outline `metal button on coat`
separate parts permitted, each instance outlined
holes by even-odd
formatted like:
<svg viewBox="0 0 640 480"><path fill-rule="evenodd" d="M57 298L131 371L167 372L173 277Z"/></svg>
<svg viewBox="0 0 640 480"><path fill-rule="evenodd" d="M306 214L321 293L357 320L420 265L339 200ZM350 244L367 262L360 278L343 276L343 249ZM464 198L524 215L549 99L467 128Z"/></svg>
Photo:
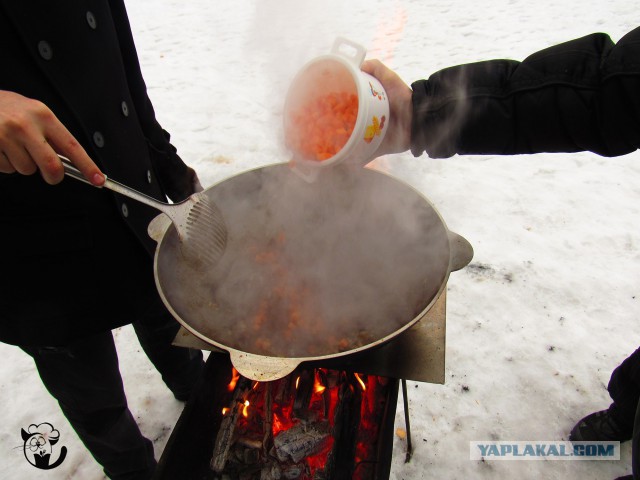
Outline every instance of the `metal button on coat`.
<svg viewBox="0 0 640 480"><path fill-rule="evenodd" d="M121 110L124 116L127 117L129 116L129 112L128 103L127 105L126 101L122 101L121 106Z"/></svg>
<svg viewBox="0 0 640 480"><path fill-rule="evenodd" d="M124 217L128 217L129 212L128 211L128 207L126 203L123 203L121 207L122 213Z"/></svg>
<svg viewBox="0 0 640 480"><path fill-rule="evenodd" d="M51 60L52 56L53 56L53 52L52 48L48 42L44 41L40 41L38 44L38 50L41 57L46 60Z"/></svg>
<svg viewBox="0 0 640 480"><path fill-rule="evenodd" d="M97 147L101 148L103 147L105 143L103 135L99 131L95 131L93 135L93 139L94 143Z"/></svg>
<svg viewBox="0 0 640 480"><path fill-rule="evenodd" d="M94 30L97 28L97 24L96 19L93 13L89 11L86 14L86 20L91 29L95 29Z"/></svg>

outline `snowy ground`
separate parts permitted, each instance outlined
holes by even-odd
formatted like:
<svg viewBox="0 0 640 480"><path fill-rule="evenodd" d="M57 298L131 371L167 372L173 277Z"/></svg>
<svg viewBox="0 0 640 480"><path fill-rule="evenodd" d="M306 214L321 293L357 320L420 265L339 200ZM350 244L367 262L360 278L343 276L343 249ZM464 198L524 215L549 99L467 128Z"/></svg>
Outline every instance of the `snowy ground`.
<svg viewBox="0 0 640 480"><path fill-rule="evenodd" d="M640 280L640 156L639 152L611 160L591 154L566 154L507 157L456 157L441 161L404 154L377 159L371 166L386 171L419 189L432 201L451 229L469 239L476 252L471 266L451 276L448 289L446 383L441 385L410 382L410 407L415 454L411 462L404 464L405 439L396 437L391 479L611 479L630 471L630 447L623 445L621 461L530 461L478 462L469 460L470 440L562 440L580 417L609 404L606 386L612 369L640 344L639 310ZM538 49L596 31L608 32L615 41L640 23L637 4L629 0L538 0L480 0L476 2L421 0L280 1L130 0L128 6L142 66L160 122L170 133L183 158L197 169L205 186L254 167L287 160L281 148L281 106L290 76L309 58L327 52L337 34L367 46L369 57L382 59L410 83L448 65L498 57L520 59ZM28 357L16 348L0 344L0 394L4 402L0 415L0 479L102 479L101 470L81 445L40 382ZM115 331L129 403L145 434L154 441L158 458L183 407L165 388L138 345L129 327ZM20 429L45 420L56 426L70 455L58 469L45 472L29 466L22 455ZM403 428L402 405L397 411L397 428Z"/></svg>

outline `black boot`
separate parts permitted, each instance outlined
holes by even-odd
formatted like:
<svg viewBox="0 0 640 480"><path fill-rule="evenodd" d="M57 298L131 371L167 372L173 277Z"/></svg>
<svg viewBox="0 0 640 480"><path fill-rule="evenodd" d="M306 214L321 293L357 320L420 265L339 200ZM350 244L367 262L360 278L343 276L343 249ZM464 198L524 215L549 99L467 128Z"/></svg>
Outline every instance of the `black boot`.
<svg viewBox="0 0 640 480"><path fill-rule="evenodd" d="M630 440L633 434L633 425L624 425L617 419L615 413L610 409L593 413L583 418L575 425L570 434L569 441L617 441L622 442Z"/></svg>

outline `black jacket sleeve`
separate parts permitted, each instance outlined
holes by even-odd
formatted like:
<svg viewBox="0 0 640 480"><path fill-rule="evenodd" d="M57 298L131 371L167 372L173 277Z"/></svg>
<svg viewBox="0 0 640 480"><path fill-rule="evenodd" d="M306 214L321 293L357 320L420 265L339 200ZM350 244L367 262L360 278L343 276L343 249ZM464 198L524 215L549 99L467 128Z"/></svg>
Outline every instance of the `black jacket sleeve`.
<svg viewBox="0 0 640 480"><path fill-rule="evenodd" d="M533 54L521 62L509 60L493 60L447 68L434 74L427 80L413 82L413 116L411 150L416 157L425 152L433 158L449 157L455 154L523 154L527 153L591 151L604 156L616 156L631 152L640 147L640 28L636 28L614 45L609 36L599 33L554 46Z"/></svg>

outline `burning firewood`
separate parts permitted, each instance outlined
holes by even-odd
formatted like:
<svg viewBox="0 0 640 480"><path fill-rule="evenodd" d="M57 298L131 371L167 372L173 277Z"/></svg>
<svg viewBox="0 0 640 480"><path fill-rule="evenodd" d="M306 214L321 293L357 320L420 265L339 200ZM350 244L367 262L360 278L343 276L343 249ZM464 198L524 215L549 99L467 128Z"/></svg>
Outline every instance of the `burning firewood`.
<svg viewBox="0 0 640 480"><path fill-rule="evenodd" d="M367 478L360 475L369 467L356 469L364 460L370 458L376 442L378 428L377 421L385 405L383 392L377 389L386 387L376 377L347 372L312 368L298 370L288 377L272 382L252 382L234 372L232 381L228 387L233 390L232 399L222 418L209 467L222 479L257 480L315 480L349 478Z"/></svg>
<svg viewBox="0 0 640 480"><path fill-rule="evenodd" d="M308 425L300 423L289 429L281 432L274 438L274 444L277 457L281 462L292 461L296 464L305 458L321 451L326 445L330 435L328 422L317 423L319 424Z"/></svg>
<svg viewBox="0 0 640 480"><path fill-rule="evenodd" d="M268 382L266 386L265 393L265 413L264 418L265 428L263 440L262 445L264 455L266 458L267 451L272 441L273 434L272 433L272 426L273 422L272 418L273 414L272 382Z"/></svg>
<svg viewBox="0 0 640 480"><path fill-rule="evenodd" d="M235 388L230 409L225 415L217 435L213 454L210 464L212 470L216 472L223 472L228 459L230 448L233 443L234 432L236 427L238 418L241 414L244 407L244 398L251 387L251 381L241 376Z"/></svg>

